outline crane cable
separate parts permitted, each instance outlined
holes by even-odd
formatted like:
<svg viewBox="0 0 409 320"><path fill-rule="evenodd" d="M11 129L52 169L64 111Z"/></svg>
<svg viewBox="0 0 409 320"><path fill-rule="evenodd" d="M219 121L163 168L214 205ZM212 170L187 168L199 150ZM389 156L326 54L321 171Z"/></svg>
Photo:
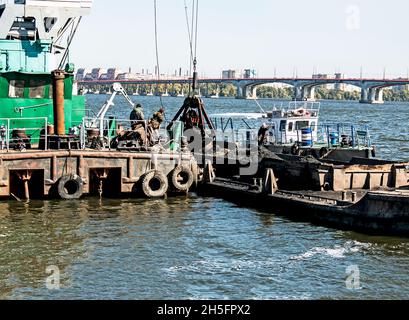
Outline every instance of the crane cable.
<svg viewBox="0 0 409 320"><path fill-rule="evenodd" d="M189 72L191 73L192 66L194 58L193 49L192 33L191 30L189 20L188 7L186 1L187 0L184 0L185 8L185 13L186 23L188 34L189 43L190 51L190 63Z"/></svg>
<svg viewBox="0 0 409 320"><path fill-rule="evenodd" d="M194 77L196 72L197 60L198 33L198 22L199 4L199 0L192 0L191 22L189 24L189 19L188 8L186 0L184 0L185 8L185 12L186 24L188 32L188 36L190 53L190 58L189 75ZM189 96L193 88L193 87L189 87ZM193 68L193 73L192 71Z"/></svg>
<svg viewBox="0 0 409 320"><path fill-rule="evenodd" d="M157 86L159 89L160 81L160 69L159 58L158 39L158 32L157 13L157 0L154 0L154 14L155 34L155 43L156 61L157 81ZM164 108L162 96L160 94L160 100L161 108Z"/></svg>
<svg viewBox="0 0 409 320"><path fill-rule="evenodd" d="M199 6L199 0L196 0L196 18L195 35L195 47L194 60L198 59L197 58L197 54L198 38L198 24Z"/></svg>

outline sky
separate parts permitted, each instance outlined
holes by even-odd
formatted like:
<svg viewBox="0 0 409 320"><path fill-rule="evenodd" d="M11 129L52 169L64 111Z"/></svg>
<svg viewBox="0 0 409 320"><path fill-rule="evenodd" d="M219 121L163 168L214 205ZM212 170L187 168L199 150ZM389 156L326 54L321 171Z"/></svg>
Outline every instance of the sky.
<svg viewBox="0 0 409 320"><path fill-rule="evenodd" d="M409 0L237 0L199 0L198 61L198 70L201 77L220 77L223 69L255 69L260 77L277 76L310 76L314 72L331 74L339 72L352 77L359 77L362 69L363 76L374 77L407 77L409 72L409 27L408 22ZM71 58L77 67L118 67L125 71L132 67L132 72L140 72L143 68L153 71L155 67L154 16L154 0L94 0L91 14L84 18L71 48ZM161 73L172 74L180 67L187 71L189 65L189 45L185 14L185 0L157 0L159 57ZM190 9L192 0L186 0Z"/></svg>

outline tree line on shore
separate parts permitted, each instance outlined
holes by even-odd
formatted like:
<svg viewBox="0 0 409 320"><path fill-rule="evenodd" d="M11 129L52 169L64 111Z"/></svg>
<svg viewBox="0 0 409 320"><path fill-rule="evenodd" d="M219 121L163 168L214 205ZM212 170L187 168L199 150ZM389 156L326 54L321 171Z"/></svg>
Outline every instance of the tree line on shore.
<svg viewBox="0 0 409 320"><path fill-rule="evenodd" d="M361 92L357 90L358 91L344 91L319 87L315 87L315 99L332 100L361 100ZM295 90L291 87L285 88L277 88L265 86L262 86L257 89L257 98L262 98L292 99ZM391 89L384 89L383 94L383 101L395 101L400 102L409 101L409 90L405 90L395 91Z"/></svg>

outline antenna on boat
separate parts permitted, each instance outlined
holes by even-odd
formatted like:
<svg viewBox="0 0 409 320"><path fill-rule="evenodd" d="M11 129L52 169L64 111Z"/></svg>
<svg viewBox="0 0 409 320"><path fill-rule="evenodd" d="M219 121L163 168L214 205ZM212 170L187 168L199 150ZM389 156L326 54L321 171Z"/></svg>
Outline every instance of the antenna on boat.
<svg viewBox="0 0 409 320"><path fill-rule="evenodd" d="M199 0L193 0L192 7L192 11L191 24L190 26L189 19L188 8L186 0L184 2L185 6L185 10L186 24L188 32L189 45L190 51L190 65L189 69L192 76L192 82L189 88L189 97L191 93L195 95L198 88L198 82L197 84L198 79L197 66L197 55L198 33L198 24L199 4ZM193 66L193 75L192 72L192 64ZM194 43L194 49L193 46L193 41Z"/></svg>
<svg viewBox="0 0 409 320"><path fill-rule="evenodd" d="M157 82L157 86L159 89L160 81L160 67L159 58L158 39L158 34L157 15L157 0L154 0L154 14L155 34L155 44L156 62ZM163 100L161 94L160 97L160 103L162 108L164 107L163 104Z"/></svg>
<svg viewBox="0 0 409 320"><path fill-rule="evenodd" d="M64 52L63 56L61 59L58 69L61 70L63 69L65 64L66 64L69 54L69 50L72 42L74 38L82 19L82 15L80 17L72 19L66 27L65 30L67 30L71 25L71 31L67 39L67 45ZM54 48L58 48L58 44L57 44L61 39L61 34L57 39L56 44L54 44Z"/></svg>

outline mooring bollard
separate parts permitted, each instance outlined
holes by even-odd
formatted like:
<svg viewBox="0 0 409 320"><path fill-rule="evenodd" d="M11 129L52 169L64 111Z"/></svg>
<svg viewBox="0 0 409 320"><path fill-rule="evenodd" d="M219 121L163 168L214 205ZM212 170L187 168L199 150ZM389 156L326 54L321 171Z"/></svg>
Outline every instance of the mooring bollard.
<svg viewBox="0 0 409 320"><path fill-rule="evenodd" d="M24 186L25 196L25 200L29 201L30 199L29 185L28 184L31 179L32 175L32 172L28 170L27 170L23 173L18 172L17 175L19 179L23 182Z"/></svg>
<svg viewBox="0 0 409 320"><path fill-rule="evenodd" d="M267 168L264 180L261 181L262 185L262 191L266 193L272 195L278 190L277 180L275 176L274 171L272 168Z"/></svg>

